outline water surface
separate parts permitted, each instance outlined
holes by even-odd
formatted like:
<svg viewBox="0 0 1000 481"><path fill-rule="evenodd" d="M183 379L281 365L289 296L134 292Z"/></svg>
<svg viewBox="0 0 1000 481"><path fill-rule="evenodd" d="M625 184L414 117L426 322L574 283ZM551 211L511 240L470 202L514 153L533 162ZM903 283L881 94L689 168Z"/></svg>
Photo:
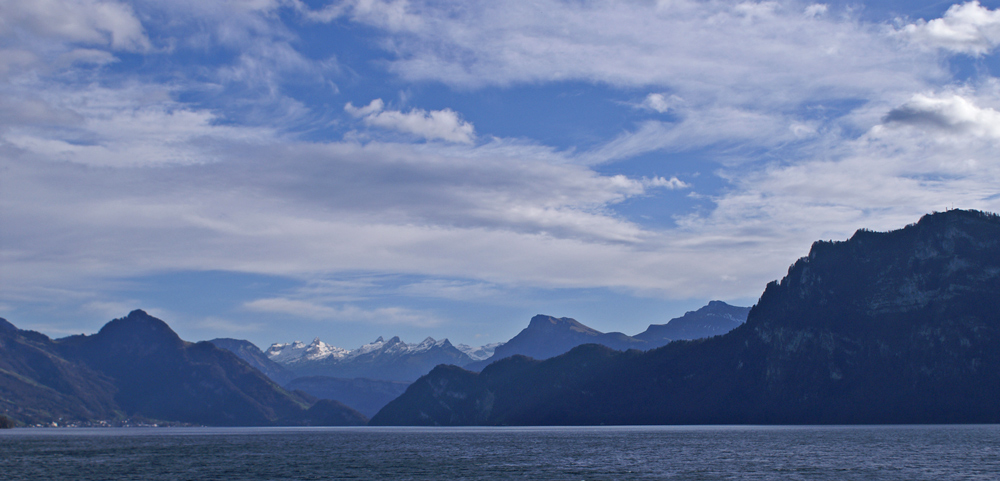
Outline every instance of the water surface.
<svg viewBox="0 0 1000 481"><path fill-rule="evenodd" d="M749 426L496 428L170 428L22 429L0 431L0 473L8 480L70 479L83 480L316 480L339 479L464 480L499 479L605 480L624 479L726 480L935 480L1000 479L1000 426L984 426L817 426L771 427Z"/></svg>

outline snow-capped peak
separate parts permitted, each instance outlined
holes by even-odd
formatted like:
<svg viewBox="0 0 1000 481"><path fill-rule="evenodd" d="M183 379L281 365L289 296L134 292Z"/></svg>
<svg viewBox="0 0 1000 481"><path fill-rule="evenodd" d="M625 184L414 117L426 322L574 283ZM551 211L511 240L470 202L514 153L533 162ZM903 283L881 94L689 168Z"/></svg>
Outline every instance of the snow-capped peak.
<svg viewBox="0 0 1000 481"><path fill-rule="evenodd" d="M478 361L490 358L493 355L496 348L504 344L503 342L497 342L478 347L473 347L466 344L461 344L454 346L460 351L464 353L474 360Z"/></svg>
<svg viewBox="0 0 1000 481"><path fill-rule="evenodd" d="M347 355L350 351L345 349L329 345L322 342L319 338L315 338L311 343L307 345L300 341L295 341L291 343L275 343L266 351L266 355L272 360L281 364L291 364L303 361L313 361L332 357L337 358L341 358Z"/></svg>
<svg viewBox="0 0 1000 481"><path fill-rule="evenodd" d="M419 352L421 351L425 351L437 345L437 341L436 341L431 337L427 337L420 343L416 345L411 346L410 350Z"/></svg>
<svg viewBox="0 0 1000 481"><path fill-rule="evenodd" d="M380 336L374 341L352 350L340 348L324 343L317 338L307 345L299 340L292 343L275 343L266 352L267 356L272 360L284 365L288 365L307 361L332 360L336 362L347 361L362 356L379 356L387 355L391 356L420 353L436 348L446 348L453 345L446 339L438 341L431 337L426 338L418 344L407 344L395 336L387 340Z"/></svg>

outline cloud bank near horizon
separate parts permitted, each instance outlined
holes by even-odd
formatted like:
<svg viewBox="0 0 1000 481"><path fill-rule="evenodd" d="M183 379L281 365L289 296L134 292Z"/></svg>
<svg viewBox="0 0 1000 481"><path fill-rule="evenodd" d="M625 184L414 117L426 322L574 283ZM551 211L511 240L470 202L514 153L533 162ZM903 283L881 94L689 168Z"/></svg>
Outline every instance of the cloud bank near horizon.
<svg viewBox="0 0 1000 481"><path fill-rule="evenodd" d="M1000 12L978 2L956 3L936 18L864 20L837 6L804 2L506 2L346 1L311 7L294 0L172 2L64 0L11 0L0 19L0 137L3 304L9 312L48 302L79 306L118 305L111 286L123 280L172 271L226 271L286 277L309 284L353 273L416 275L415 288L365 287L386 306L366 308L307 289L244 300L243 309L355 322L376 318L417 326L446 326L453 320L444 306L421 310L403 301L468 290L497 303L519 288L616 290L634 296L670 299L753 298L816 240L847 238L856 228L897 229L928 212L953 207L1000 211L1000 83L994 75ZM545 113L545 98L574 99L563 102L576 109L562 118L617 115L623 127L580 141L545 142L547 132L517 127ZM358 50L344 50L342 36L319 42L328 33L356 32ZM541 100L513 98L526 88ZM500 125L497 112L512 118Z"/></svg>

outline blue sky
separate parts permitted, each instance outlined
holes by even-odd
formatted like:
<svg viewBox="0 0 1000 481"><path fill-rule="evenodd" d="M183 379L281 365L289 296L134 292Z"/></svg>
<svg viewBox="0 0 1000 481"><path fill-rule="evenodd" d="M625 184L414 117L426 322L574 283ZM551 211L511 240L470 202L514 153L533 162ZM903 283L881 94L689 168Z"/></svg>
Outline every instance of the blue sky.
<svg viewBox="0 0 1000 481"><path fill-rule="evenodd" d="M0 11L0 314L16 325L58 337L92 331L138 307L166 320L187 340L240 337L261 345L317 337L346 349L392 334L414 343L428 336L476 345L510 339L537 313L573 317L598 329L634 334L717 299L747 306L816 240L844 239L860 228L888 230L914 222L924 213L956 207L1000 211L1000 62L1000 2L596 1L424 1L176 0L5 0Z"/></svg>

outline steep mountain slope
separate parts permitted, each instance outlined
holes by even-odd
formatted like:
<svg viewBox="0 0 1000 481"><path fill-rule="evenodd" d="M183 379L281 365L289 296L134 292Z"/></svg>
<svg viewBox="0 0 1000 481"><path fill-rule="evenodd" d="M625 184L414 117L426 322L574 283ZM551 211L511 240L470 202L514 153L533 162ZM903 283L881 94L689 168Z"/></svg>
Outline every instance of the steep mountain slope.
<svg viewBox="0 0 1000 481"><path fill-rule="evenodd" d="M137 309L124 318L112 320L96 334L89 336L80 335L58 340L57 349L67 359L76 361L113 379L117 390L115 400L128 415L139 413L150 418L213 425L269 425L295 419L296 425L310 404L306 398L289 393L235 355L208 342L188 343L182 340L162 321Z"/></svg>
<svg viewBox="0 0 1000 481"><path fill-rule="evenodd" d="M61 419L65 422L83 421L90 419L113 419L122 414L114 400L117 389L109 378L85 366L66 360L58 353L54 342L46 336L37 332L18 329L4 319L0 319L0 413L26 424L50 423Z"/></svg>
<svg viewBox="0 0 1000 481"><path fill-rule="evenodd" d="M750 311L750 307L733 306L721 301L710 301L707 305L695 311L687 312L681 317L670 320L667 324L655 325L650 325L647 330L632 337L651 343L657 348L674 340L690 340L711 337L728 333L745 322Z"/></svg>
<svg viewBox="0 0 1000 481"><path fill-rule="evenodd" d="M956 210L925 216L916 224L886 234L860 230L847 242L815 242L808 256L797 261L781 281L770 283L744 324L726 335L695 341L679 341L649 352L618 352L592 345L578 347L565 355L539 362L517 357L495 363L477 374L452 367L437 368L380 411L370 422L375 425L552 424L851 423L1000 423L1000 298L1000 216Z"/></svg>
<svg viewBox="0 0 1000 481"><path fill-rule="evenodd" d="M359 378L411 382L430 371L435 366L441 364L465 365L473 361L469 356L456 348L446 339L439 341L429 338L418 344L407 344L395 336L387 341L380 337L375 341L354 350L348 350L330 346L316 339L309 345L300 342L272 345L267 352L268 357L294 373L297 377L312 376L324 376L338 378Z"/></svg>
<svg viewBox="0 0 1000 481"><path fill-rule="evenodd" d="M207 341L218 347L230 351L258 370L270 379L282 386L286 385L290 381L295 378L294 374L283 366L271 360L268 356L250 341L226 338L217 338Z"/></svg>
<svg viewBox="0 0 1000 481"><path fill-rule="evenodd" d="M0 324L0 406L6 416L24 424L76 421L80 422L113 421L128 417L138 417L153 420L212 425L272 425L276 424L313 425L325 422L344 424L364 424L366 418L355 411L333 402L318 403L305 393L289 393L231 352L216 347L209 342L189 343L182 340L162 321L136 309L126 317L109 322L96 334L74 336L53 341L41 334L17 329L5 321Z"/></svg>

